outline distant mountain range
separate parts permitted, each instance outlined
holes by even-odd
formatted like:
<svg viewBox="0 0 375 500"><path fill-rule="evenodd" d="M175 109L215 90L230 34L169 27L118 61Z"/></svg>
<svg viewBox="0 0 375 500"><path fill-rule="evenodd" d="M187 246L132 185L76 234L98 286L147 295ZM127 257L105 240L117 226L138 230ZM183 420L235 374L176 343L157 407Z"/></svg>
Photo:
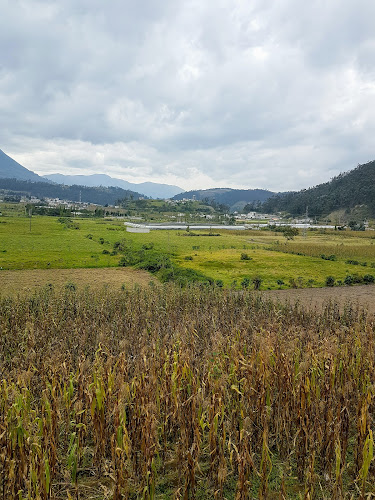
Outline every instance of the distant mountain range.
<svg viewBox="0 0 375 500"><path fill-rule="evenodd" d="M56 184L38 175L24 167L0 150L0 188L11 194L17 194L30 195L39 198L56 198L73 201L80 201L102 205L109 204L114 205L120 200L127 198L139 199L143 194L127 189L123 189L119 187L103 187L67 186Z"/></svg>
<svg viewBox="0 0 375 500"><path fill-rule="evenodd" d="M173 197L174 200L191 199L202 200L207 199L219 204L223 204L229 206L232 211L236 210L241 211L247 205L252 204L256 205L262 203L275 194L271 191L260 189L248 189L212 188L214 189L198 190L193 190L178 194Z"/></svg>
<svg viewBox="0 0 375 500"><path fill-rule="evenodd" d="M348 172L340 174L329 182L296 192L276 193L261 189L241 189L219 188L184 192L177 186L149 182L137 184L113 178L107 175L67 176L60 174L54 174L42 177L24 167L0 150L0 189L31 194L38 197L57 197L74 201L80 200L100 204L113 204L122 199L132 197L136 200L143 195L154 198L172 198L176 200L186 199L209 200L219 204L228 205L232 211L256 208L269 213L286 212L294 216L304 215L307 209L310 216L325 216L337 210L345 210L349 213L355 208L361 207L362 213L375 217L375 161L368 162Z"/></svg>
<svg viewBox="0 0 375 500"><path fill-rule="evenodd" d="M286 212L294 216L304 215L307 209L309 216L325 216L337 210L345 210L349 212L357 207L361 207L362 214L373 217L375 216L375 160L365 164L359 165L354 169L346 173L342 173L328 182L306 189L300 191L280 194L270 198L263 203L262 210L272 213L279 212Z"/></svg>
<svg viewBox="0 0 375 500"><path fill-rule="evenodd" d="M177 186L150 182L138 183L133 183L120 179L111 177L105 174L81 175L66 175L57 173L43 176L46 179L60 184L71 185L81 185L93 187L100 187L98 186L108 187L112 186L119 187L123 189L135 191L143 194L148 197L155 198L170 198L179 193L183 192L183 189Z"/></svg>
<svg viewBox="0 0 375 500"><path fill-rule="evenodd" d="M74 175L52 174L44 176L40 176L24 167L0 150L0 179L15 179L25 181L41 182L63 184L66 186L71 186L76 185L90 187L106 187L104 188L114 187L144 195L151 198L170 198L176 194L180 193L184 190L177 186L147 182L137 184L128 182L121 179L113 178L105 174L83 175Z"/></svg>

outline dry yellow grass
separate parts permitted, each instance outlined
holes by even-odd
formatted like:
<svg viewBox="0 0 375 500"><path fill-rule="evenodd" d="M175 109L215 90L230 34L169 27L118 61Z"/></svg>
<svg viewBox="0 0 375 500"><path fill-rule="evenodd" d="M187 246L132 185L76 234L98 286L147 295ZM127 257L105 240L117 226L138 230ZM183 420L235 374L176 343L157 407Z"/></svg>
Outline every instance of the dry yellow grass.
<svg viewBox="0 0 375 500"><path fill-rule="evenodd" d="M51 283L55 288L60 288L64 286L68 283L74 283L79 290L88 287L96 289L106 286L113 289L118 289L123 285L131 287L135 284L142 286L147 285L152 278L149 272L121 267L119 268L64 269L45 269L0 271L0 295L5 296L9 296L36 291Z"/></svg>

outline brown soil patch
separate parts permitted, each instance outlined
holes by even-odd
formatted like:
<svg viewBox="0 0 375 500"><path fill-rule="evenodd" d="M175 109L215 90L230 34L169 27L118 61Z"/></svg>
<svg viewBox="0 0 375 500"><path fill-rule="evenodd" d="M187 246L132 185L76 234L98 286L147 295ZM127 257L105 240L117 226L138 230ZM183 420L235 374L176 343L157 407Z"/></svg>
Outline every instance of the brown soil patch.
<svg viewBox="0 0 375 500"><path fill-rule="evenodd" d="M131 287L135 284L143 286L147 285L152 279L151 275L145 271L121 267L119 268L62 269L24 270L0 270L0 296L8 296L32 292L42 288L50 283L57 289L63 287L69 283L74 283L78 289L83 289L88 286L93 289L97 289L107 286L111 288L120 289L122 285Z"/></svg>
<svg viewBox="0 0 375 500"><path fill-rule="evenodd" d="M346 305L351 304L367 310L371 314L375 314L375 285L360 285L358 286L335 287L300 289L274 290L261 292L264 298L273 300L277 302L294 304L298 303L302 306L311 309L321 310L324 306L330 302L339 305L341 309Z"/></svg>

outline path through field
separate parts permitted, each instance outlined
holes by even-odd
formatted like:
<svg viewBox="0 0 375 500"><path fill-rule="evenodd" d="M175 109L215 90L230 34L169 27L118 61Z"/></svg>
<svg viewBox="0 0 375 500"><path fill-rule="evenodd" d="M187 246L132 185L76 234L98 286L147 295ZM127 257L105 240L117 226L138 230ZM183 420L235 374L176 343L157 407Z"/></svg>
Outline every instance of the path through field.
<svg viewBox="0 0 375 500"><path fill-rule="evenodd" d="M375 314L375 285L361 285L357 286L345 286L337 287L315 288L275 290L261 292L264 298L284 303L286 302L291 304L300 303L303 307L321 309L323 305L329 302L337 303L340 307L344 307L345 305L350 303L356 306L367 309L371 314Z"/></svg>

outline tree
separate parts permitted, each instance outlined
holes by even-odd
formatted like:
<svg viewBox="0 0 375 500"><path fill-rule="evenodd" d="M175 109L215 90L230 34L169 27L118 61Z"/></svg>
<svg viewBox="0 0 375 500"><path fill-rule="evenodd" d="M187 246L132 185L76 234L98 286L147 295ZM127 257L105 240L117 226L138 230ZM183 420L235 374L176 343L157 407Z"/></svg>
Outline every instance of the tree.
<svg viewBox="0 0 375 500"><path fill-rule="evenodd" d="M295 228L290 226L286 226L283 231L283 233L286 239L289 240L293 240L295 236L296 236L300 233L299 232L298 228Z"/></svg>

